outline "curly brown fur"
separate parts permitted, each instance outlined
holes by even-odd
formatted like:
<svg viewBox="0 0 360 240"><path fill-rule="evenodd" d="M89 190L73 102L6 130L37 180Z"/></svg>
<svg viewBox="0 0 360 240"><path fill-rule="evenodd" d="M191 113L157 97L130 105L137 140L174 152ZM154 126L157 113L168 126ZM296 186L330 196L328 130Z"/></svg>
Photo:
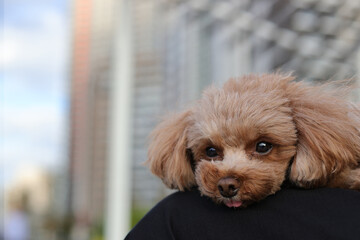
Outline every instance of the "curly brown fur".
<svg viewBox="0 0 360 240"><path fill-rule="evenodd" d="M311 86L301 82L295 82L293 76L277 74L250 75L237 79L230 79L221 89L209 87L195 106L182 113L167 118L154 130L149 150L148 164L153 173L161 178L168 187L184 190L197 185L202 194L209 196L216 202L232 206L246 206L278 191L284 180L291 162L288 180L300 187L311 188L328 186L355 189L360 189L360 169L358 168L360 156L360 112L357 106L350 103L333 90L329 90L327 86ZM222 191L220 180L231 178L236 187L235 196L226 196ZM259 152L264 144L271 147L269 152ZM209 148L216 152L216 156L208 155ZM191 151L192 159L186 152ZM195 171L191 168L195 164Z"/></svg>

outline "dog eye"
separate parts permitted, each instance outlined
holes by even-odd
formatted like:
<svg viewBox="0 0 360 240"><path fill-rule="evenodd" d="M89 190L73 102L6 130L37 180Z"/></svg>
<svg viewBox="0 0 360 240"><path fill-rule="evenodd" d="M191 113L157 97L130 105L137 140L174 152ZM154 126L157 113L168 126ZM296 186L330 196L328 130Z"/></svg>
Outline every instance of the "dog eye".
<svg viewBox="0 0 360 240"><path fill-rule="evenodd" d="M272 144L267 142L261 141L263 142L258 142L256 145L256 152L262 155L269 153L272 149Z"/></svg>
<svg viewBox="0 0 360 240"><path fill-rule="evenodd" d="M207 148L206 149L206 155L211 158L218 156L217 150L213 147L209 147Z"/></svg>

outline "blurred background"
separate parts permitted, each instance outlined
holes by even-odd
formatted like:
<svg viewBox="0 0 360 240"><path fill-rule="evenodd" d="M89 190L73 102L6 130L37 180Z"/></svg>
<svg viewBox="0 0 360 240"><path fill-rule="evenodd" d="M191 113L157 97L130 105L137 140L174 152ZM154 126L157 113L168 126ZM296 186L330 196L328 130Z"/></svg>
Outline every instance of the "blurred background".
<svg viewBox="0 0 360 240"><path fill-rule="evenodd" d="M146 159L148 135L164 113L182 109L200 96L203 89L210 84L220 85L229 78L249 73L266 73L279 69L292 72L300 78L315 82L352 78L355 82L360 66L360 1L356 0L175 0L3 0L1 4L0 75L0 185L0 239L13 240L121 240L130 229L146 212L171 191L164 188L161 182L142 164Z"/></svg>

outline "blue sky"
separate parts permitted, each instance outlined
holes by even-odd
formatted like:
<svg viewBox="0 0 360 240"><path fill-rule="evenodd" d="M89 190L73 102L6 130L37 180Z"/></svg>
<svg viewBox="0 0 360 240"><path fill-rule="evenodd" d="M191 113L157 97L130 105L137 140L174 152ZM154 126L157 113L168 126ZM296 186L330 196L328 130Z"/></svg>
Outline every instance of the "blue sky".
<svg viewBox="0 0 360 240"><path fill-rule="evenodd" d="M10 183L22 169L31 166L41 167L53 171L61 169L67 161L66 144L67 137L68 91L69 82L68 78L70 67L69 62L70 50L69 46L70 40L71 21L70 6L69 1L53 0L38 0L34 1L22 0L5 0L2 21L2 35L0 39L0 50L1 54L0 65L0 98L1 124L0 145L1 149L0 168L4 169L2 173L5 184Z"/></svg>

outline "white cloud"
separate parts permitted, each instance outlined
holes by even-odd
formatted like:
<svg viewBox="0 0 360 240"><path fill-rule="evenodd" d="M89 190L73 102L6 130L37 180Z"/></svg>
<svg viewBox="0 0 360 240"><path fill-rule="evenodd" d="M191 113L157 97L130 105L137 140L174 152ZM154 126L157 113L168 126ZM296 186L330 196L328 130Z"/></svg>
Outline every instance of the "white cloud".
<svg viewBox="0 0 360 240"><path fill-rule="evenodd" d="M23 166L36 165L52 169L57 168L63 165L63 161L67 160L64 142L66 138L67 132L64 115L60 110L55 107L50 105L46 106L41 106L31 107L26 109L16 108L4 108L2 122L3 128L2 149L3 147L2 158L0 164L5 170L4 174L6 182L10 181L17 170Z"/></svg>
<svg viewBox="0 0 360 240"><path fill-rule="evenodd" d="M38 16L39 20L37 25L32 27L24 27L22 28L15 24L5 24L3 28L3 36L0 40L0 51L2 54L0 61L0 68L3 69L6 79L16 76L20 79L19 75L24 77L21 81L33 84L34 86L53 84L50 78L55 78L58 76L65 76L66 72L68 55L69 53L69 32L68 21L60 12L49 9Z"/></svg>
<svg viewBox="0 0 360 240"><path fill-rule="evenodd" d="M18 134L22 134L32 136L32 135L37 136L39 132L47 131L46 132L47 135L59 134L62 129L60 128L63 122L63 114L59 109L54 106L43 104L43 106L36 106L25 108L9 108L5 107L3 110L3 118L4 134L10 136Z"/></svg>

